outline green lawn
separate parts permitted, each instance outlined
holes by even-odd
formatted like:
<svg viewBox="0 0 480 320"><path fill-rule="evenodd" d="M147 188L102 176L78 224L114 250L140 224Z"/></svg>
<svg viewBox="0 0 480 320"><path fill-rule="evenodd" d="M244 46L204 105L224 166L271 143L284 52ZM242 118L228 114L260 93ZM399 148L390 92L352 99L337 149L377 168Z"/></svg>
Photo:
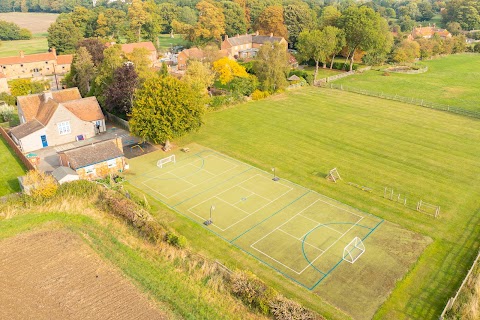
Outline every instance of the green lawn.
<svg viewBox="0 0 480 320"><path fill-rule="evenodd" d="M2 137L0 137L0 168L3 168L0 172L0 197L11 193L20 191L20 188L17 177L23 175L25 171L23 164L19 161L14 153L10 150L8 145Z"/></svg>
<svg viewBox="0 0 480 320"><path fill-rule="evenodd" d="M478 95L480 91L480 70L475 66L480 64L480 54L459 54L426 61L421 61L430 68L426 73L418 74L409 74L389 73L389 76L385 76L383 71L377 71L373 70L341 79L334 83L371 91L398 95L458 107L476 111L480 111L480 106L478 103Z"/></svg>
<svg viewBox="0 0 480 320"><path fill-rule="evenodd" d="M178 145L196 142L268 171L274 165L280 177L292 181L364 211L375 215L433 239L433 243L429 245L408 275L398 277L399 282L391 295L374 299L388 299L376 313L376 319L437 319L449 297L459 286L477 251L480 231L480 168L477 163L480 152L480 124L476 120L391 101L326 89L305 88L261 101L247 103L224 111L207 114L205 126L198 132L177 141ZM169 221L188 237L194 246L207 254L253 270L283 292L299 297L305 304L314 306L334 318L338 317L320 301L291 284L286 286L276 274L268 273L253 260L239 254L237 250L206 235L202 228L182 219L169 217ZM352 290L345 284L333 292L321 289L316 291L322 298L337 306L339 300L354 299L369 299L367 287L362 290ZM400 250L394 244L405 241L404 237L393 234L376 241L388 241L391 248L390 255L408 261L416 249ZM439 219L415 211L416 201L421 200L442 206ZM384 186L394 187L395 192L407 197L407 207L383 198ZM336 184L325 181L325 175L333 166L338 168L344 180ZM351 182L372 188L374 192L368 193L346 183ZM380 277L368 285L373 287L384 280ZM342 275L348 280L348 271Z"/></svg>
<svg viewBox="0 0 480 320"><path fill-rule="evenodd" d="M23 51L27 54L44 53L48 51L48 45L46 37L40 37L38 38L34 38L30 40L3 41L0 47L0 57L19 56L19 51Z"/></svg>
<svg viewBox="0 0 480 320"><path fill-rule="evenodd" d="M170 36L170 34L161 34L158 38L159 50L161 50L165 51L171 48L172 47L179 45L184 46L188 45L189 42L183 38L183 35L179 34L175 34L173 39Z"/></svg>
<svg viewBox="0 0 480 320"><path fill-rule="evenodd" d="M334 69L324 68L320 67L318 71L317 78L318 79L333 76L346 71L342 71ZM304 70L311 74L313 76L315 71L315 67L313 66L306 66L308 67L304 67Z"/></svg>

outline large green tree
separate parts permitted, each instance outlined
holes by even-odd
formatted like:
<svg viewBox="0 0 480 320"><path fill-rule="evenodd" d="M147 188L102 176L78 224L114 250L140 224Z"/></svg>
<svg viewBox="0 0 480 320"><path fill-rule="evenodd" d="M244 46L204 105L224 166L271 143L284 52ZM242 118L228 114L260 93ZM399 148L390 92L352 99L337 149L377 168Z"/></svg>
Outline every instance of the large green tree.
<svg viewBox="0 0 480 320"><path fill-rule="evenodd" d="M242 7L238 4L234 2L230 1L222 1L223 12L225 17L225 33L229 36L233 36L237 34L245 34L247 30L247 25L245 19L245 14Z"/></svg>
<svg viewBox="0 0 480 320"><path fill-rule="evenodd" d="M66 18L58 18L48 29L48 35L47 40L50 48L55 47L58 54L67 53L74 53L76 44L81 40L83 36L81 32L73 23L70 19Z"/></svg>
<svg viewBox="0 0 480 320"><path fill-rule="evenodd" d="M163 143L168 144L170 140L200 128L205 110L198 93L194 91L191 87L177 79L170 76L164 77L155 76L146 80L141 88L135 93L133 106L130 121L129 121L132 134L142 139L150 141L154 143Z"/></svg>
<svg viewBox="0 0 480 320"><path fill-rule="evenodd" d="M196 7L199 12L199 16L198 21L195 28L190 29L190 33L188 36L189 40L199 43L203 42L207 42L213 40L221 40L221 36L225 33L225 17L222 11L222 9L212 2L203 0L198 3Z"/></svg>
<svg viewBox="0 0 480 320"><path fill-rule="evenodd" d="M288 32L289 42L293 47L295 47L300 33L305 30L314 28L316 23L316 16L314 11L310 9L306 3L301 2L288 5L284 8L284 21Z"/></svg>
<svg viewBox="0 0 480 320"><path fill-rule="evenodd" d="M287 52L285 46L277 42L269 43L271 42L266 42L259 50L255 64L254 69L263 90L267 90L271 92L285 88L287 84L286 76L289 69Z"/></svg>
<svg viewBox="0 0 480 320"><path fill-rule="evenodd" d="M92 57L88 51L85 47L80 47L74 57L72 64L71 75L72 73L72 80L75 86L77 86L82 96L86 96L90 91L91 86L91 82L95 77L96 69L92 60Z"/></svg>
<svg viewBox="0 0 480 320"><path fill-rule="evenodd" d="M350 58L350 72L353 68L354 56L359 50L373 54L389 51L392 45L391 34L388 29L388 25L385 19L383 18L371 8L364 7L350 6L343 13L340 19L340 25L342 26L346 36L346 45L348 49L348 54L347 59Z"/></svg>
<svg viewBox="0 0 480 320"><path fill-rule="evenodd" d="M113 45L104 50L104 58L99 68L95 79L93 83L93 93L97 98L102 106L105 102L105 96L106 88L111 84L113 80L113 76L116 69L122 66L125 61L120 45Z"/></svg>

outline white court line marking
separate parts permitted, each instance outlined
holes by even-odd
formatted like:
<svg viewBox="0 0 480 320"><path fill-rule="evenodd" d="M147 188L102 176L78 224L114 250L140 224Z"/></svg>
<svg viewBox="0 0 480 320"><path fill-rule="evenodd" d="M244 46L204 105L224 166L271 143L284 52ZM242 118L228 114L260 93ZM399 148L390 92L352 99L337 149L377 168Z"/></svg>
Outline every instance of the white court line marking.
<svg viewBox="0 0 480 320"><path fill-rule="evenodd" d="M251 190L248 189L240 185L239 187L247 191L252 192L252 194L254 194L268 201L271 201L271 199L267 198L256 193L251 191Z"/></svg>
<svg viewBox="0 0 480 320"><path fill-rule="evenodd" d="M329 247L324 250L310 244L308 245L312 246L322 252L322 253L313 260L308 263L306 267L299 272L295 271L277 260L271 257L265 253L255 247L255 244L267 237L271 234L277 230L282 231L286 233L284 230L280 229L281 227L299 215L303 217L302 213L309 208L315 204L319 201L326 202L322 200L318 199L283 223L278 226L270 232L265 235L249 246L259 252L260 252L266 256L270 257L271 259L284 266L300 275L309 267L314 265L312 264L318 259L325 253L334 245L344 237L346 233L347 233L361 221L365 217L362 217L354 223L352 225L349 229L339 236L336 241L332 243ZM318 227L318 225L309 230L306 234ZM301 241L301 240L294 237L296 240ZM320 226L324 224L319 224ZM290 233L289 235L293 237ZM344 210L341 207L340 209ZM352 213L346 210L345 211ZM357 216L359 215L354 214Z"/></svg>
<svg viewBox="0 0 480 320"><path fill-rule="evenodd" d="M189 190L197 186L215 178L226 173L227 172L232 170L238 167L240 165L230 163L229 161L223 160L221 160L234 165L228 169L221 172L216 175L214 175L208 171L200 167L195 167L201 169L198 171L204 171L214 176L208 178L197 184L194 184L190 182L191 186L169 196L163 196L167 199L169 199ZM220 158L214 155L207 156L209 157L213 157ZM177 178L188 181L184 179L177 176ZM198 173L199 172L196 172L191 175ZM169 171L168 173L174 174ZM185 165L181 167L185 167L186 165ZM187 165L191 165L190 163ZM208 157L203 157L206 158Z"/></svg>
<svg viewBox="0 0 480 320"><path fill-rule="evenodd" d="M256 210L252 212L248 212L237 206L231 204L220 197L221 195L238 186L258 176L262 178L267 178L260 174L255 174L255 175L234 185L231 187L216 194L205 200L201 202L196 204L188 209L187 210L193 213L192 209L214 198L221 199L222 201L231 205L235 208L247 214L248 215L233 223L229 226L224 229L218 228L222 231L225 231L237 224L241 222L265 207L282 197L294 189L283 184L281 185L289 189L288 190L276 198L270 201L261 207ZM246 188L244 189L249 191L256 195L261 196L250 190Z"/></svg>
<svg viewBox="0 0 480 320"><path fill-rule="evenodd" d="M248 200L248 199L250 196L255 194L255 193L245 189L247 191L251 193L247 195L241 198L241 199L234 203L229 203L232 205L236 207L236 203L237 204L244 201ZM245 200L243 199L244 197L245 199Z"/></svg>
<svg viewBox="0 0 480 320"><path fill-rule="evenodd" d="M302 214L298 214L302 217L316 223L317 225L316 224L315 228L319 226L320 225L324 225L324 227L325 227L332 230L337 232L341 234L343 233L326 225L323 224L325 223L321 223L315 220L305 216ZM302 239L309 231L308 232L302 235L299 239Z"/></svg>
<svg viewBox="0 0 480 320"><path fill-rule="evenodd" d="M325 253L334 245L344 237L346 233L347 233L360 222L363 218L364 217L362 217L346 231L333 243L327 248L324 251L324 252L313 260L309 262L308 266L304 268L301 272L302 274L309 266L313 266L313 263Z"/></svg>
<svg viewBox="0 0 480 320"><path fill-rule="evenodd" d="M280 228L278 230L288 235L298 241L302 241L300 239L295 237L295 236L284 230ZM309 246L313 247L318 250L323 252L324 250L319 248L316 246L305 241L304 243L309 245Z"/></svg>

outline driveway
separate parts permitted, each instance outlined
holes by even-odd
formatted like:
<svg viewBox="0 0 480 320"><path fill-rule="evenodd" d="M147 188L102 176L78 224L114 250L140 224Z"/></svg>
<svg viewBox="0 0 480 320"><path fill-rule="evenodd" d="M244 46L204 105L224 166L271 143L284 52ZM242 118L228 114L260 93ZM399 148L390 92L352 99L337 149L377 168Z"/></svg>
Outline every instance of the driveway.
<svg viewBox="0 0 480 320"><path fill-rule="evenodd" d="M40 163L37 169L47 172L52 172L56 168L60 166L59 158L57 152L63 151L94 143L119 137L122 138L122 142L123 146L131 145L140 141L141 140L130 135L128 131L117 127L113 124L107 122L107 131L85 140L72 142L63 145L51 146L34 151L40 158Z"/></svg>

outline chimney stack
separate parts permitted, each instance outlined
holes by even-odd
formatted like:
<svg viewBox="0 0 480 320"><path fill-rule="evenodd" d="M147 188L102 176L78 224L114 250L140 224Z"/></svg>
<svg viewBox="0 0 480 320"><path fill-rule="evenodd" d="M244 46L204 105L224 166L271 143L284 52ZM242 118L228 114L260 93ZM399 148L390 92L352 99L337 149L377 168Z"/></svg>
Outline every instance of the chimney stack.
<svg viewBox="0 0 480 320"><path fill-rule="evenodd" d="M228 38L228 35L225 35L225 40L229 39Z"/></svg>
<svg viewBox="0 0 480 320"><path fill-rule="evenodd" d="M270 33L270 37L273 37L273 33Z"/></svg>
<svg viewBox="0 0 480 320"><path fill-rule="evenodd" d="M53 53L54 56L56 56L56 49L57 48L53 47L50 49L51 53Z"/></svg>
<svg viewBox="0 0 480 320"><path fill-rule="evenodd" d="M259 31L257 30L255 33L256 37L257 36L259 35Z"/></svg>
<svg viewBox="0 0 480 320"><path fill-rule="evenodd" d="M24 58L25 56L24 51L20 51L19 53L21 58Z"/></svg>
<svg viewBox="0 0 480 320"><path fill-rule="evenodd" d="M44 102L48 101L48 99L52 99L53 100L52 92L50 91L44 91L42 97Z"/></svg>

